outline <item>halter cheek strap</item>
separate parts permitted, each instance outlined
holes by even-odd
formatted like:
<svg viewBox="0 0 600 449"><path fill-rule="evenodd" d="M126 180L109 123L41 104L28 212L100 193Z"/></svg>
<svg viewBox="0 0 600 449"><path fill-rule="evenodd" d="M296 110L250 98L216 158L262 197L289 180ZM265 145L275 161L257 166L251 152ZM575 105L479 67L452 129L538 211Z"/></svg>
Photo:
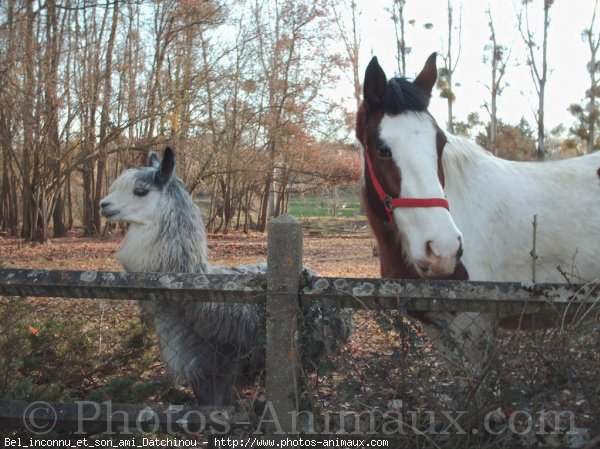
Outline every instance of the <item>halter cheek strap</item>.
<svg viewBox="0 0 600 449"><path fill-rule="evenodd" d="M393 208L420 208L441 207L449 210L449 203L447 199L443 198L394 198L385 192L375 175L374 169L369 153L364 149L364 157L371 179L373 185L379 198L382 202L389 220L393 222Z"/></svg>

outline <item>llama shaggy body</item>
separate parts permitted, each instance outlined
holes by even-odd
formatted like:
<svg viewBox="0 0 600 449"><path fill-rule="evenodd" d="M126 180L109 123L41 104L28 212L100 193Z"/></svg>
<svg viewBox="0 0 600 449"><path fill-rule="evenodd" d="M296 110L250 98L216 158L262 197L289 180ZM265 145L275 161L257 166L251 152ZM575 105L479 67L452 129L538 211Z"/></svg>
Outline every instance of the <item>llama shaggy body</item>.
<svg viewBox="0 0 600 449"><path fill-rule="evenodd" d="M248 274L266 272L266 264L232 267L209 266L207 256L206 233L200 212L180 180L172 174L174 166L174 153L168 148L161 163L155 155L151 155L150 166L126 170L110 187L108 196L101 202L102 213L108 220L129 222L130 226L116 257L127 271L223 274ZM158 335L162 359L177 382L189 383L201 403L217 405L227 404L233 401L235 388L254 380L265 364L264 348L259 343L263 323L259 307L253 304L231 304L184 301L139 301L142 314L152 321ZM323 311L323 319L314 323L313 329L323 341L323 348L335 347L338 341L346 341L351 331L351 320L330 309Z"/></svg>

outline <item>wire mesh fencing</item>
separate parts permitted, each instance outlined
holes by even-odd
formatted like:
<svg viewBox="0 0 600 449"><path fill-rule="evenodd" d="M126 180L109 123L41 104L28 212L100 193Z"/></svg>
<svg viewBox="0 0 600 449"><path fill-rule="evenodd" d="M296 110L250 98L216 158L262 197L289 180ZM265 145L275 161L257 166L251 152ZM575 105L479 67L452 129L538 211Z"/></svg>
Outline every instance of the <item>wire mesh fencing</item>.
<svg viewBox="0 0 600 449"><path fill-rule="evenodd" d="M426 447L453 447L467 442L475 447L545 446L580 445L600 433L600 406L597 383L594 379L600 367L598 352L600 330L598 313L573 314L568 317L552 317L557 320L551 326L547 319L542 329L510 330L498 327L498 316L471 314L461 320L462 327L453 332L432 328L432 324L417 320L400 312L362 310L354 313L354 333L350 342L310 376L309 389L320 416L328 416L346 431L374 431L405 439L406 447L413 447L418 442Z"/></svg>

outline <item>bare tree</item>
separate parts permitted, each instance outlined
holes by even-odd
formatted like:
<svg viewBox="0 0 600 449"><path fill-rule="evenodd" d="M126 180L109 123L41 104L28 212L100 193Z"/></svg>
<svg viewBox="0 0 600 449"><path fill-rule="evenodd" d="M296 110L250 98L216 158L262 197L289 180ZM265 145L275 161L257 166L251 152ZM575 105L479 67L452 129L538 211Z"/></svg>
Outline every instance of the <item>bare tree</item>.
<svg viewBox="0 0 600 449"><path fill-rule="evenodd" d="M119 0L114 0L112 11L111 25L104 58L105 60L101 79L102 87L102 104L100 114L100 124L98 136L99 140L97 159L96 176L96 183L94 195L93 222L93 228L98 232L101 228L101 219L99 207L100 200L104 197L105 193L104 185L106 181L107 159L107 145L109 140L110 126L110 114L112 95L113 55L116 39L117 27L119 20ZM108 14L109 5L107 2L106 9L106 14Z"/></svg>
<svg viewBox="0 0 600 449"><path fill-rule="evenodd" d="M518 15L518 21L520 33L526 46L526 58L538 98L538 105L537 109L534 113L537 126L537 144L536 153L538 160L544 160L546 155L545 142L545 92L548 75L547 48L548 42L548 31L550 24L550 20L549 11L555 0L543 0L543 35L541 47L536 43L531 29L529 17L529 7L533 0L523 0L522 7ZM541 55L537 55L541 51Z"/></svg>
<svg viewBox="0 0 600 449"><path fill-rule="evenodd" d="M485 45L485 50L490 51L489 55L483 57L484 62L489 63L491 67L491 84L487 86L490 92L490 103L485 105L490 115L489 140L489 150L496 155L496 141L498 117L497 116L497 101L503 90L506 85L503 81L504 76L506 72L507 64L510 59L512 49L498 43L492 14L489 6L486 10L486 14L488 18L488 24L490 31L490 44Z"/></svg>
<svg viewBox="0 0 600 449"><path fill-rule="evenodd" d="M462 29L462 4L458 16L458 25L455 25L455 15L451 0L447 0L447 5L447 37L445 54L442 55L444 66L439 69L439 74L437 84L441 91L439 95L447 100L448 115L447 128L450 133L454 133L454 126L453 105L456 99L454 91L453 76L459 62L461 53ZM454 51L456 45L456 54Z"/></svg>
<svg viewBox="0 0 600 449"><path fill-rule="evenodd" d="M254 8L257 43L257 52L263 86L263 97L265 144L268 160L258 226L261 231L266 230L268 216L277 214L283 201L280 194L276 199L277 192L282 192L290 180L288 171L290 166L287 161L293 154L290 150L298 147L300 131L310 123L302 122L322 88L331 80L336 58L330 55L324 42L329 39L326 23L321 19L327 15L321 1L313 0L293 1L288 0L269 5L267 1L256 1ZM278 187L273 186L275 182L279 183Z"/></svg>
<svg viewBox="0 0 600 449"><path fill-rule="evenodd" d="M0 147L2 151L2 162L0 192L0 230L15 236L18 232L19 218L19 205L16 185L18 177L15 168L18 162L14 147L18 132L17 130L19 118L19 114L11 113L11 109L0 107ZM18 33L18 25L15 19L15 0L8 0L6 9L7 20L4 27L0 28L0 39L7 44L0 46L0 101L2 105L13 103L13 110L19 108L14 102L14 89L18 82L16 74L9 68L17 66L18 45L16 39L11 38Z"/></svg>
<svg viewBox="0 0 600 449"><path fill-rule="evenodd" d="M357 111L362 100L362 94L359 67L359 61L361 42L361 38L359 26L359 20L361 13L355 0L346 1L342 2L342 6L345 10L345 13L349 15L350 21L349 29L345 24L344 13L340 12L337 5L341 2L334 0L331 3L334 19L345 48L347 58L352 69L352 81L354 97L356 104Z"/></svg>
<svg viewBox="0 0 600 449"><path fill-rule="evenodd" d="M588 126L588 152L593 152L596 148L596 133L597 121L599 117L599 112L596 100L600 93L597 76L600 69L597 55L600 44L600 32L594 30L595 25L598 0L594 4L594 8L591 21L589 28L584 30L583 35L587 41L590 52L590 60L588 64L588 72L590 75L590 87L588 95L588 111L589 115Z"/></svg>
<svg viewBox="0 0 600 449"><path fill-rule="evenodd" d="M284 212L291 186L297 185L298 179L334 178L312 155L319 144L316 136L335 138L336 130L345 126L337 103L323 94L341 74L344 59L330 44L336 25L327 0L314 0L242 3L231 0L204 2L172 0L145 5L117 0L101 3L7 0L0 6L0 182L0 230L14 234L18 229L26 239L45 241L54 229L54 236L63 235L76 221L87 235L97 235L101 225L98 203L108 184L123 168L135 164L158 143L168 141L177 146L180 162L179 173L192 192L213 196L212 218L223 218L216 227L225 232L233 227L265 226L267 215ZM358 79L358 10L354 2L349 11L355 17L348 43ZM231 25L240 32L232 38Z"/></svg>
<svg viewBox="0 0 600 449"><path fill-rule="evenodd" d="M597 100L600 93L599 81L597 77L600 71L600 61L598 61L598 52L600 45L600 31L597 30L596 19L598 0L595 0L590 26L582 31L582 40L587 43L590 51L590 60L587 65L587 69L590 76L590 87L586 92L586 98L583 106L580 104L574 104L570 105L569 110L577 118L577 123L570 129L570 133L577 137L577 138L586 142L587 152L591 152L596 151L599 147L597 140L597 129L600 124L600 111Z"/></svg>
<svg viewBox="0 0 600 449"><path fill-rule="evenodd" d="M407 0L393 0L391 15L394 26L396 42L396 55L398 71L402 76L406 76L406 56L411 52L411 47L407 46L405 36L405 19L404 14Z"/></svg>
<svg viewBox="0 0 600 449"><path fill-rule="evenodd" d="M38 216L39 192L35 192L34 179L37 166L35 157L36 147L34 140L36 123L35 112L36 83L35 76L36 45L35 30L35 22L36 14L33 9L33 3L28 1L25 8L24 27L24 38L25 44L23 60L25 69L23 84L22 109L23 139L23 146L21 168L21 174L23 183L22 196L23 217L22 236L32 240L38 238Z"/></svg>

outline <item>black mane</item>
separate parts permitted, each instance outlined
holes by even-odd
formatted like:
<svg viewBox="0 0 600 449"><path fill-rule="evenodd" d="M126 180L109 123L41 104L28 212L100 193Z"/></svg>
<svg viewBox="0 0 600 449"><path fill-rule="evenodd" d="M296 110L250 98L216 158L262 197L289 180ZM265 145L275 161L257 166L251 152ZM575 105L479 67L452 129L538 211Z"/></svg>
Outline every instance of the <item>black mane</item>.
<svg viewBox="0 0 600 449"><path fill-rule="evenodd" d="M395 115L409 111L422 112L427 110L429 104L430 96L426 94L423 90L412 82L405 78L391 78L388 82L385 91L383 100L384 110L386 114Z"/></svg>

